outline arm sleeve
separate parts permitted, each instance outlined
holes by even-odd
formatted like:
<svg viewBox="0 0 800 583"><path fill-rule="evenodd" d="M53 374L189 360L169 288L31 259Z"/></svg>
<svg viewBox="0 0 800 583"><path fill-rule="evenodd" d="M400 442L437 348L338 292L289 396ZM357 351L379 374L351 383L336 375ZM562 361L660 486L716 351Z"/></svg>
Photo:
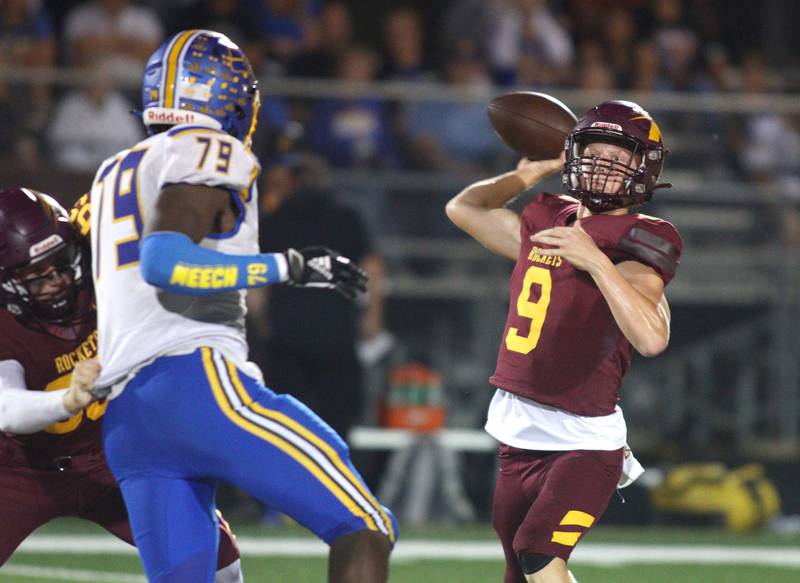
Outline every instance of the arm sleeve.
<svg viewBox="0 0 800 583"><path fill-rule="evenodd" d="M68 389L53 391L30 391L26 389L23 366L15 360L0 361L0 431L21 434L35 433L44 429L52 424L69 418L70 414L66 409L63 403L63 396Z"/></svg>
<svg viewBox="0 0 800 583"><path fill-rule="evenodd" d="M195 244L186 234L174 232L157 232L144 237L140 249L141 273L146 283L177 294L190 295L207 295L250 287L257 287L283 282L288 279L288 267L286 257L283 253L270 253L251 255L233 255L205 248Z"/></svg>

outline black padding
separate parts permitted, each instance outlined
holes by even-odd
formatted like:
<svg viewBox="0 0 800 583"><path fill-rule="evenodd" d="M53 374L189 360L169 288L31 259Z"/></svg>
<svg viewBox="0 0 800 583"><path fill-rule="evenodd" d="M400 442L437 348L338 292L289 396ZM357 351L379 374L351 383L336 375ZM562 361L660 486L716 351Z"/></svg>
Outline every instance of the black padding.
<svg viewBox="0 0 800 583"><path fill-rule="evenodd" d="M632 239L640 241L645 244L650 246L676 260L679 254L677 247L668 240L645 229L635 227L630 230L629 235Z"/></svg>
<svg viewBox="0 0 800 583"><path fill-rule="evenodd" d="M525 575L531 575L545 568L555 557L550 555L546 555L537 553L522 553L519 557L519 561L522 569Z"/></svg>
<svg viewBox="0 0 800 583"><path fill-rule="evenodd" d="M634 228L620 242L618 246L620 250L625 252L651 266L671 276L675 274L677 267L678 250L672 243L660 237L642 229Z"/></svg>

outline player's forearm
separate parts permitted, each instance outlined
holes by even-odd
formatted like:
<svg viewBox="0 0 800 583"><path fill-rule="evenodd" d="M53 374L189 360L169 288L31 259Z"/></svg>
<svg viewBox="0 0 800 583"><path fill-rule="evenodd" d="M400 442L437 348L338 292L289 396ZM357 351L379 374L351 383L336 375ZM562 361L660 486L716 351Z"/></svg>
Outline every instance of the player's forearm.
<svg viewBox="0 0 800 583"><path fill-rule="evenodd" d="M606 256L602 255L597 266L589 271L607 303L618 326L634 348L643 356L652 357L660 353L667 347L669 339L669 316L665 308L649 299L628 282Z"/></svg>
<svg viewBox="0 0 800 583"><path fill-rule="evenodd" d="M47 392L5 388L0 391L0 431L18 434L26 434L38 432L59 421L65 420L71 416L64 403L64 399L67 389Z"/></svg>
<svg viewBox="0 0 800 583"><path fill-rule="evenodd" d="M526 190L530 183L522 177L526 173L518 170L472 184L448 202L445 209L448 217L455 225L494 253L513 260L519 253L519 233L520 219L518 214L512 210L503 208L506 203Z"/></svg>
<svg viewBox="0 0 800 583"><path fill-rule="evenodd" d="M449 216L452 207L464 206L488 211L493 209L502 208L509 202L540 180L523 171L515 170L501 175L476 182L467 187L448 203L447 208Z"/></svg>
<svg viewBox="0 0 800 583"><path fill-rule="evenodd" d="M281 253L249 255L232 255L204 248L196 244L186 234L174 232L158 232L149 234L143 239L140 250L141 273L147 283L174 293L188 295L205 295L284 282L288 279L288 269L286 257Z"/></svg>

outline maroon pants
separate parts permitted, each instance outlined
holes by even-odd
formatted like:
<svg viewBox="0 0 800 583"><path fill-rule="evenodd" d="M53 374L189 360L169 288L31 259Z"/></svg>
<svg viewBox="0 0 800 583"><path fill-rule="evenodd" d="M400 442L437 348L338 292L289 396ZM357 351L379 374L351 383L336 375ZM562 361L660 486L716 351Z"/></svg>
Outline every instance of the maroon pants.
<svg viewBox="0 0 800 583"><path fill-rule="evenodd" d="M4 448L0 439L0 531L0 567L4 564L25 538L41 525L59 517L76 517L95 522L129 544L134 544L123 499L120 490L100 453L89 453L62 460L27 460L10 448ZM240 557L233 535L224 520L220 520L220 541L218 555L218 568L228 566Z"/></svg>
<svg viewBox="0 0 800 583"><path fill-rule="evenodd" d="M506 571L504 583L526 583L519 563L519 555L525 553L536 553L568 559L579 538L600 518L616 488L621 474L623 457L622 449L611 451L527 451L503 444L499 450L499 475L496 483L493 504L493 526L500 538L506 558Z"/></svg>

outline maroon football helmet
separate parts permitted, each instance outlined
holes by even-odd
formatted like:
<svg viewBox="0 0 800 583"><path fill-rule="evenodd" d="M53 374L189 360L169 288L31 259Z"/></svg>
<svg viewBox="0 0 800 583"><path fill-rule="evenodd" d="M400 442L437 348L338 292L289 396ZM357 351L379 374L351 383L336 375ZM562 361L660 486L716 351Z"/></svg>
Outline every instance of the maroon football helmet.
<svg viewBox="0 0 800 583"><path fill-rule="evenodd" d="M591 211L596 213L643 204L651 199L654 189L672 186L658 183L664 160L669 151L664 146L659 127L649 114L635 103L627 101L608 101L593 107L578 122L566 141L566 161L563 177L563 182L568 193L577 198ZM626 165L617 160L585 154L586 146L593 143L606 143L626 149L633 154L633 165ZM621 178L621 186L614 192L607 192L603 185L608 183L610 175Z"/></svg>
<svg viewBox="0 0 800 583"><path fill-rule="evenodd" d="M79 298L91 282L84 258L83 242L71 224L64 208L50 196L25 188L0 189L0 304L26 323L76 326L88 316L90 301L79 302Z"/></svg>

